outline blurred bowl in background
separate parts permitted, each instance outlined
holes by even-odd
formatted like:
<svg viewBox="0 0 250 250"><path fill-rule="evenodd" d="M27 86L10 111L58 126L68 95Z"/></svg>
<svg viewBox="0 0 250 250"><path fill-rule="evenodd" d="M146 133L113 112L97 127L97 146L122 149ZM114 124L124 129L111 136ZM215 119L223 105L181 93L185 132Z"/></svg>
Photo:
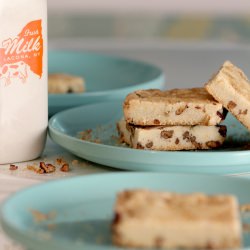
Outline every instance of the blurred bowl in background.
<svg viewBox="0 0 250 250"><path fill-rule="evenodd" d="M100 102L108 100L121 100L129 93L138 89L142 89L157 88L162 89L165 84L165 77L163 71L156 66L144 62L101 54L89 52L75 51L61 51L51 50L49 53L49 60L48 65L49 69L49 73L62 73L80 76L84 78L85 81L86 91L82 93L49 94L49 117L58 112L69 108L86 104Z"/></svg>

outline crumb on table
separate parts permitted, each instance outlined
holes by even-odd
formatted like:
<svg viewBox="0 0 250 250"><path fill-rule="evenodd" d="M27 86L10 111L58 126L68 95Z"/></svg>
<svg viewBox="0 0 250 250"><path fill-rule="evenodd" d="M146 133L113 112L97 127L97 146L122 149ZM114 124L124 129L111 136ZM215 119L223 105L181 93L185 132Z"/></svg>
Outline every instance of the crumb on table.
<svg viewBox="0 0 250 250"><path fill-rule="evenodd" d="M62 172L69 172L70 171L69 164L65 163L65 165L64 163L60 169Z"/></svg>
<svg viewBox="0 0 250 250"><path fill-rule="evenodd" d="M30 210L34 220L36 223L40 223L44 221L51 220L55 219L57 214L55 211L52 211L48 213L43 213L37 210L32 209Z"/></svg>
<svg viewBox="0 0 250 250"><path fill-rule="evenodd" d="M56 171L56 167L53 165L49 163L46 164L45 162L40 162L39 167L32 165L27 165L27 169L35 172L39 174L43 174L52 173Z"/></svg>
<svg viewBox="0 0 250 250"><path fill-rule="evenodd" d="M18 169L18 166L13 164L10 164L9 170L14 171Z"/></svg>

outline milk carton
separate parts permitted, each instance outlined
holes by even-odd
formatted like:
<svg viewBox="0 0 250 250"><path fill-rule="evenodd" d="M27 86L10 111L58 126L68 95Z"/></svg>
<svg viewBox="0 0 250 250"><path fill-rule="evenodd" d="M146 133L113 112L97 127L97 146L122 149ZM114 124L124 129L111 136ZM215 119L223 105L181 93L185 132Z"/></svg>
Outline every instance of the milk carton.
<svg viewBox="0 0 250 250"><path fill-rule="evenodd" d="M48 112L47 75L47 0L0 0L0 164L17 162L31 160L39 156L43 151L46 138L46 132L48 120Z"/></svg>

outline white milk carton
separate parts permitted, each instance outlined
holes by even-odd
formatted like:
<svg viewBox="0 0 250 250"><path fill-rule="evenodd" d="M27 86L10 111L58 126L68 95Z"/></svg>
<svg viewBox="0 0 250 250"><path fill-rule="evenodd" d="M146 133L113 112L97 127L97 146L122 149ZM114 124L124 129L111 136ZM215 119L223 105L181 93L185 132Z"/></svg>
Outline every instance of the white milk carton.
<svg viewBox="0 0 250 250"><path fill-rule="evenodd" d="M43 151L46 139L46 133L48 121L48 110L47 77L47 0L0 0L0 164L17 162L31 160L39 156Z"/></svg>

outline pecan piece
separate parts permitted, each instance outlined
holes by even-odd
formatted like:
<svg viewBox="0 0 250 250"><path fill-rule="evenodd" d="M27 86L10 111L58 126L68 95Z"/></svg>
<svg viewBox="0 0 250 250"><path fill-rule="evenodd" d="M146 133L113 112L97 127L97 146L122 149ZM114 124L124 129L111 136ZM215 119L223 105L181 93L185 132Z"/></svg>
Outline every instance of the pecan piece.
<svg viewBox="0 0 250 250"><path fill-rule="evenodd" d="M113 224L117 224L120 223L121 219L121 214L117 212L116 212L113 220Z"/></svg>
<svg viewBox="0 0 250 250"><path fill-rule="evenodd" d="M40 162L39 169L38 168L38 173L42 174L46 173L50 173L55 172L56 168L54 165L50 164L45 164L45 162Z"/></svg>
<svg viewBox="0 0 250 250"><path fill-rule="evenodd" d="M185 131L183 134L183 140L189 140L190 135L188 131Z"/></svg>
<svg viewBox="0 0 250 250"><path fill-rule="evenodd" d="M219 129L218 133L219 131L219 133L222 137L226 137L227 131L227 127L225 126L221 126Z"/></svg>
<svg viewBox="0 0 250 250"><path fill-rule="evenodd" d="M185 110L186 109L189 107L186 105L182 107L179 107L175 112L176 115L178 115L182 114Z"/></svg>
<svg viewBox="0 0 250 250"><path fill-rule="evenodd" d="M217 114L223 121L225 118L221 112L217 111L216 115Z"/></svg>
<svg viewBox="0 0 250 250"><path fill-rule="evenodd" d="M139 149L144 149L144 147L139 143L137 143L136 148Z"/></svg>
<svg viewBox="0 0 250 250"><path fill-rule="evenodd" d="M56 161L57 164L59 165L63 164L64 160L61 158L57 158Z"/></svg>
<svg viewBox="0 0 250 250"><path fill-rule="evenodd" d="M197 138L188 132L190 131L187 131L183 133L183 140L187 140L185 141L190 142L198 149L201 149L202 148L202 144L197 142L196 139Z"/></svg>
<svg viewBox="0 0 250 250"><path fill-rule="evenodd" d="M69 172L69 164L65 163L65 165L64 163L60 169L60 171L65 172Z"/></svg>
<svg viewBox="0 0 250 250"><path fill-rule="evenodd" d="M216 148L220 146L222 144L218 141L208 141L207 143L206 141L206 146L210 148Z"/></svg>
<svg viewBox="0 0 250 250"><path fill-rule="evenodd" d="M18 169L18 166L14 165L15 164L11 164L9 168L9 170L13 171Z"/></svg>
<svg viewBox="0 0 250 250"><path fill-rule="evenodd" d="M237 105L235 102L231 101L229 101L227 105L228 109L230 109L230 110L235 108Z"/></svg>
<svg viewBox="0 0 250 250"><path fill-rule="evenodd" d="M158 119L154 119L153 123L156 125L159 125L160 123L160 121Z"/></svg>
<svg viewBox="0 0 250 250"><path fill-rule="evenodd" d="M146 144L146 148L152 148L153 144L153 142L151 141Z"/></svg>
<svg viewBox="0 0 250 250"><path fill-rule="evenodd" d="M219 111L218 110L216 114L222 119L220 120L225 120L226 116L228 112L228 110L224 108L222 109L222 113Z"/></svg>
<svg viewBox="0 0 250 250"><path fill-rule="evenodd" d="M162 132L161 130L160 136L165 139L169 139L172 138L174 131L172 130L163 130Z"/></svg>
<svg viewBox="0 0 250 250"><path fill-rule="evenodd" d="M239 115L247 115L248 111L246 108L245 110L241 111L243 110L239 110Z"/></svg>

